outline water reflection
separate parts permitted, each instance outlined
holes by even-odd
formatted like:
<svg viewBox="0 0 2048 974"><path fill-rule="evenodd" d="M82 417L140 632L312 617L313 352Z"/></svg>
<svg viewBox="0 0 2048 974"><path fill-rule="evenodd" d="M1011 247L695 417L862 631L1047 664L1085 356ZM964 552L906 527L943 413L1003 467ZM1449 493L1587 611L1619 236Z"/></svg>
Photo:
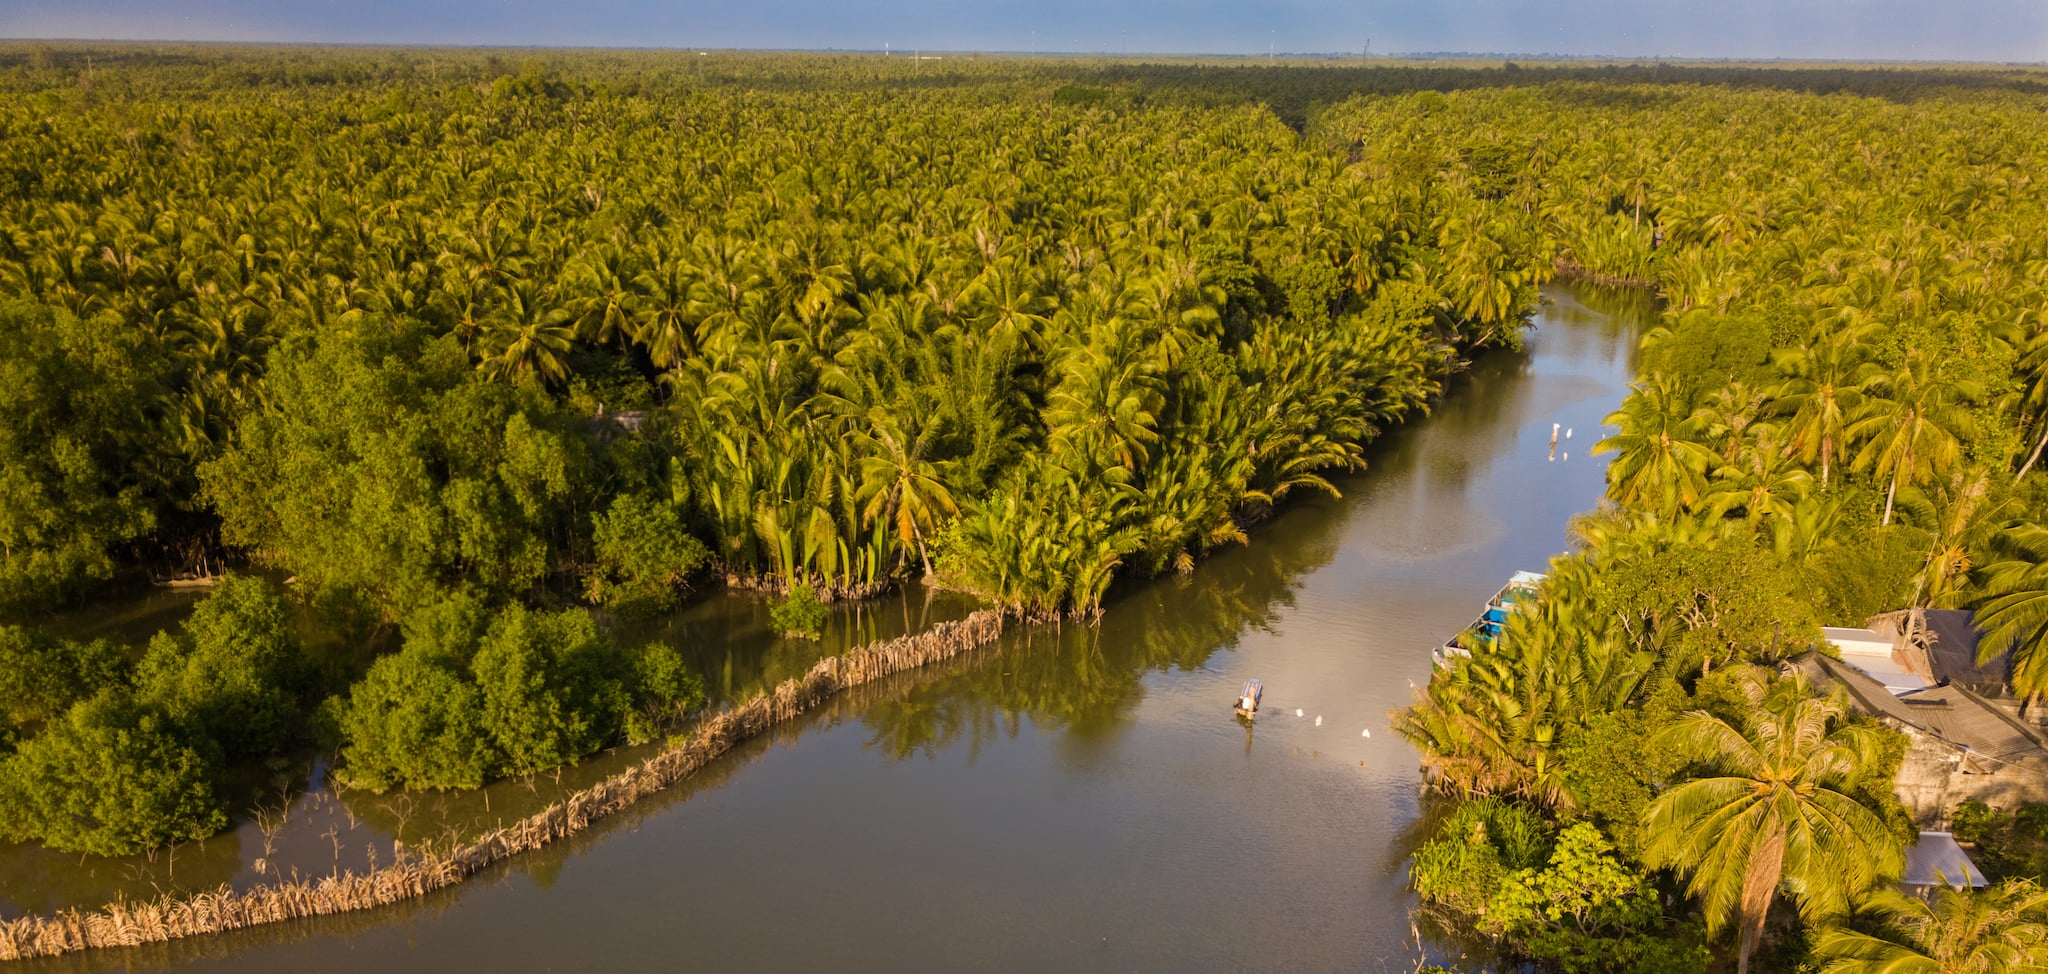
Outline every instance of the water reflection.
<svg viewBox="0 0 2048 974"><path fill-rule="evenodd" d="M1233 550L1189 575L1177 575L1117 592L1099 626L1036 627L1007 635L997 661L955 674L870 709L861 720L873 733L868 745L899 759L933 752L964 742L974 754L991 735L1016 736L1026 721L1037 730L1059 733L1063 747L1079 753L1128 725L1144 692L1142 677L1147 671L1200 670L1215 652L1234 646L1242 632L1269 627L1278 614L1292 603L1290 593L1300 576L1328 563L1336 547L1328 532L1314 531L1302 543L1272 544L1263 538L1247 548Z"/></svg>
<svg viewBox="0 0 2048 974"><path fill-rule="evenodd" d="M857 689L808 717L751 740L692 779L569 841L497 867L457 891L377 913L246 931L219 940L68 959L27 970L108 970L135 964L227 970L672 967L680 946L700 965L755 970L1410 970L1453 951L1416 945L1402 872L1423 816L1412 750L1384 729L1386 715L1428 671L1428 646L1467 621L1505 575L1563 547L1566 519L1598 501L1603 469L1582 453L1626 387L1633 328L1556 288L1529 354L1482 359L1431 417L1375 443L1366 473L1339 481L1344 499L1306 498L1191 573L1119 586L1100 626L1015 630L997 647ZM648 631L693 650L717 689L765 685L826 648L772 644L760 605L706 599ZM373 832L411 834L425 823L516 816L551 793L634 758L624 751L553 780L502 784L426 812L351 794L332 803ZM948 611L914 598L861 618L880 637ZM1251 676L1266 682L1265 711L1251 727L1233 719L1229 698ZM1578 428L1569 461L1545 459L1552 422Z"/></svg>
<svg viewBox="0 0 2048 974"><path fill-rule="evenodd" d="M236 820L229 831L199 842L129 857L76 856L29 843L0 845L0 918L229 886L243 888L282 876L317 876L391 861L396 841L412 848L447 846L538 811L564 795L590 785L650 753L651 748L619 748L579 765L529 779L502 781L474 791L373 794L329 782L323 755L309 754L233 769L228 785ZM699 595L670 617L603 619L611 638L626 645L656 640L675 647L705 678L713 704L742 699L806 670L821 657L965 616L973 607L971 600L912 584L875 600L835 608L820 640L784 639L771 630L764 596L723 592ZM66 611L35 622L72 639L110 638L129 646L138 654L151 635L180 623L205 591L136 586L92 608ZM310 654L341 673L359 671L389 639L389 631L353 641L301 611L297 626Z"/></svg>

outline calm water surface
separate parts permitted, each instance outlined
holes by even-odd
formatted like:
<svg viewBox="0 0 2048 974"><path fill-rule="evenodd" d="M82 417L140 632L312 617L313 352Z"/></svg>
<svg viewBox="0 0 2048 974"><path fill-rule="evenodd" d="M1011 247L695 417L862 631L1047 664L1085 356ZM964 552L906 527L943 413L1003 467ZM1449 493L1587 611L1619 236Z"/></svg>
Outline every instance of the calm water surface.
<svg viewBox="0 0 2048 974"><path fill-rule="evenodd" d="M1429 674L1429 648L1463 626L1514 569L1537 569L1567 545L1566 521L1599 500L1603 465L1586 454L1626 387L1643 308L1596 311L1597 296L1553 288L1525 355L1492 355L1461 380L1436 414L1378 443L1367 472L1341 481L1344 498L1303 501L1188 576L1127 587L1098 626L1015 632L998 648L872 687L742 748L700 778L573 841L492 871L462 887L408 906L185 943L20 965L26 970L360 971L697 969L747 971L1412 971L1425 952L1412 935L1402 865L1420 809L1415 753L1387 729L1388 717ZM1239 684L1255 676L1266 683L1265 714L1248 730L1228 710ZM1574 432L1549 459L1552 423Z"/></svg>

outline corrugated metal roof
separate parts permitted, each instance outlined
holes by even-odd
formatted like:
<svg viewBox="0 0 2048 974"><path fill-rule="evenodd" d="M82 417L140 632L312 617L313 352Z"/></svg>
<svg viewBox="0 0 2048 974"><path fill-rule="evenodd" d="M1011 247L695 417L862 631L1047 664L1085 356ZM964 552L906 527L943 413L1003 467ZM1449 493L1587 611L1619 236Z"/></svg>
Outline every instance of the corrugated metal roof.
<svg viewBox="0 0 2048 974"><path fill-rule="evenodd" d="M1961 686L1951 685L1893 695L1878 681L1841 661L1810 651L1792 660L1788 665L1807 674L1816 684L1825 681L1842 685L1859 710L1893 719L1974 753L2001 762L2048 762L2048 747L2035 732L1994 703Z"/></svg>

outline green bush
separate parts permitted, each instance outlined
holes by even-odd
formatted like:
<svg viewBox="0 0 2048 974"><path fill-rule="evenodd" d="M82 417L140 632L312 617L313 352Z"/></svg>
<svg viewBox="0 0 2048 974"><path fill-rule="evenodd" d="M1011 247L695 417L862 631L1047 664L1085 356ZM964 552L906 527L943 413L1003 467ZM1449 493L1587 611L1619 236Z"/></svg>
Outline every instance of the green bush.
<svg viewBox="0 0 2048 974"><path fill-rule="evenodd" d="M786 597L771 602L770 613L771 623L779 634L791 637L814 639L821 639L823 626L830 611L820 600L815 588L806 584L792 584Z"/></svg>
<svg viewBox="0 0 2048 974"><path fill-rule="evenodd" d="M654 739L665 720L701 706L706 698L702 678L689 670L679 652L666 645L651 642L630 655L630 665L633 709L627 716L625 729L628 740L634 744L645 743Z"/></svg>
<svg viewBox="0 0 2048 974"><path fill-rule="evenodd" d="M230 758L273 754L290 746L300 730L299 692L304 671L301 648L280 590L261 578L230 575L205 599L198 604L177 635L159 633L153 640L138 670L137 683L142 700L217 742Z"/></svg>
<svg viewBox="0 0 2048 974"><path fill-rule="evenodd" d="M637 742L654 738L666 717L702 702L702 684L672 648L658 645L621 653L602 637L588 611L540 612L512 606L487 619L480 601L461 595L418 611L407 621L402 651L379 660L334 708L349 782L377 791L393 788L472 788L499 777L530 774L580 758L624 736Z"/></svg>
<svg viewBox="0 0 2048 974"><path fill-rule="evenodd" d="M56 717L105 688L125 684L130 666L117 647L103 639L87 643L62 639L36 629L17 626L0 626L0 715L16 723L36 723Z"/></svg>
<svg viewBox="0 0 2048 974"><path fill-rule="evenodd" d="M220 754L205 738L117 688L78 704L0 763L0 839L15 841L35 840L60 850L124 856L162 845L209 836L227 825L225 806L219 792Z"/></svg>
<svg viewBox="0 0 2048 974"><path fill-rule="evenodd" d="M1518 870L1540 864L1548 853L1549 840L1541 817L1526 807L1490 797L1463 803L1440 822L1431 837L1414 854L1409 880L1420 897L1427 903L1458 915L1474 917L1482 915L1506 878Z"/></svg>
<svg viewBox="0 0 2048 974"><path fill-rule="evenodd" d="M1564 829L1543 867L1522 869L1505 879L1479 922L1480 929L1500 938L1521 954L1544 963L1546 969L1573 974L1620 974L1641 971L1681 974L1704 972L1713 960L1698 926L1667 923L1654 885L1644 871L1615 857L1613 844L1591 824L1581 822Z"/></svg>
<svg viewBox="0 0 2048 974"><path fill-rule="evenodd" d="M615 736L624 719L617 680L607 663L612 652L587 612L572 610L556 613L531 612L514 606L495 620L470 665L480 696L480 712L485 730L496 747L499 772L510 775L525 775L559 765L598 749Z"/></svg>
<svg viewBox="0 0 2048 974"><path fill-rule="evenodd" d="M672 505L628 493L615 500L609 509L592 517L597 565L586 580L586 593L592 602L632 613L657 613L673 607L688 578L709 560L709 550L685 530L681 517Z"/></svg>

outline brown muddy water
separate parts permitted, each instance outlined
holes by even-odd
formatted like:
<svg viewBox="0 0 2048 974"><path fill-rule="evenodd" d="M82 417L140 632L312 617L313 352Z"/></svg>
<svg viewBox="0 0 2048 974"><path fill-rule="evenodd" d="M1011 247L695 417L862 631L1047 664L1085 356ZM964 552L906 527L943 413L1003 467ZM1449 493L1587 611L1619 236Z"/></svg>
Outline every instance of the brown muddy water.
<svg viewBox="0 0 2048 974"><path fill-rule="evenodd" d="M1567 546L1567 520L1599 502L1605 459L1588 456L1604 417L1625 394L1646 304L1553 287L1524 354L1492 354L1459 379L1437 411L1376 443L1366 472L1339 481L1344 497L1303 500L1191 573L1121 588L1098 627L1016 629L998 647L864 688L739 748L697 778L565 843L488 871L461 887L400 907L163 945L19 963L16 971L591 971L654 969L761 971L1413 971L1421 959L1455 960L1456 948L1417 942L1402 874L1421 808L1415 752L1388 729L1388 717L1429 674L1429 648L1471 621L1486 598L1516 569L1538 569ZM394 833L413 842L525 812L631 758L621 753L551 779L450 798L300 794L282 818L249 823L169 862L92 861L0 846L0 911L40 910L107 891L251 881L262 868L310 873L386 855ZM780 643L767 633L759 603L721 595L645 632L690 650L715 695L729 699L799 671L819 654L965 614L960 601L911 591L848 616L825 646ZM1233 694L1250 677L1266 684L1263 714L1249 729L1230 714ZM280 769L277 787L288 793L304 770ZM1552 423L1572 432L1550 457Z"/></svg>

